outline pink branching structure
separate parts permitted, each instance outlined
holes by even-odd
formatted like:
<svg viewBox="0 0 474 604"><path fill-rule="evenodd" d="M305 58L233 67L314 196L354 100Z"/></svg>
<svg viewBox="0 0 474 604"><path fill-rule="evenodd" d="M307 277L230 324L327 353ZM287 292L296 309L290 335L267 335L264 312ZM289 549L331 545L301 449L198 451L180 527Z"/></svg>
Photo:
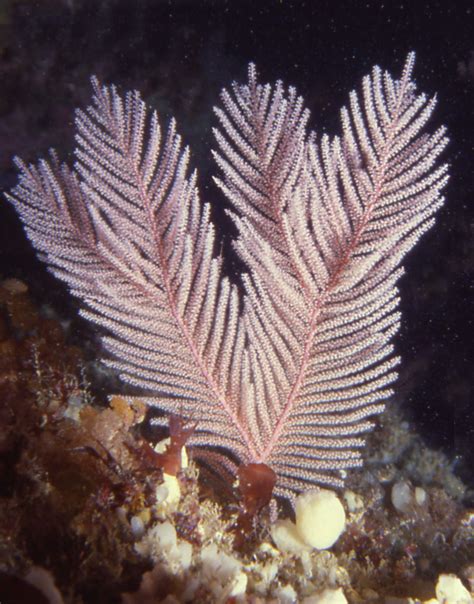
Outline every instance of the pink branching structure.
<svg viewBox="0 0 474 604"><path fill-rule="evenodd" d="M447 178L447 166L438 160L447 142L444 127L428 133L426 126L436 102L417 92L412 77L414 55L409 55L399 81L376 67L341 113L341 136L318 138L307 130L309 114L293 88L258 84L255 67L250 65L248 83L222 93L222 107L216 109L215 158L221 174L216 181L231 205L230 213L239 233L234 247L247 268L243 293L223 275L222 258L216 255L215 231L209 205L200 201L195 172L188 172L189 152L182 147L174 121L163 134L156 112L149 110L136 91L120 96L114 87L104 87L94 80L94 103L76 116L76 160L73 171L55 158L28 167L19 161L20 182L8 196L23 220L28 237L56 276L64 280L83 303L82 314L103 329L108 364L145 393L139 397L167 414L190 416L196 428L188 435L196 455L222 475L236 475L238 464L254 468L263 463L277 474L275 493L289 498L312 483L342 485L342 470L362 464L360 451L373 416L381 412L397 374L392 340L399 327L398 285L403 257L433 223Z"/></svg>

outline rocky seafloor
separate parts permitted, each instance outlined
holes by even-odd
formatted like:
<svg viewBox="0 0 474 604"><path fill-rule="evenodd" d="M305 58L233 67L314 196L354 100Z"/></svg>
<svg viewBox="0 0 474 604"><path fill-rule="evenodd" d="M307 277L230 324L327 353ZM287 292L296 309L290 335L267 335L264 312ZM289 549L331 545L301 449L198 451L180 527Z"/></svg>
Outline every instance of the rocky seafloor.
<svg viewBox="0 0 474 604"><path fill-rule="evenodd" d="M178 471L168 473L161 462L170 445L151 445L145 433L146 406L117 395L102 403L92 393L85 373L81 347L70 345L60 322L34 306L24 282L10 279L0 286L0 601L4 604L17 602L150 604L183 602L204 603L348 603L368 602L390 604L416 603L463 604L471 603L474 589L474 510L468 506L473 494L453 472L453 462L441 452L429 449L393 402L369 438L364 468L347 475L345 488L336 494L346 516L343 530L332 546L323 549L311 546L295 529L293 510L283 502L274 500L242 527L242 499L236 484L222 484L207 477L193 460L193 450L182 451Z"/></svg>

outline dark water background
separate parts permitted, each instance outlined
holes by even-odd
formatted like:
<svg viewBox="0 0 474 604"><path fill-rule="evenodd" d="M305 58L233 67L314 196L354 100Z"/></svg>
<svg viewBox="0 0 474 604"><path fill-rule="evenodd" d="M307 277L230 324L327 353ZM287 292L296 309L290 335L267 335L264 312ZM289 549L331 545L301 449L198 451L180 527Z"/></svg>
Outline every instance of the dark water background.
<svg viewBox="0 0 474 604"><path fill-rule="evenodd" d="M225 252L230 252L231 232L220 208L224 199L211 180L214 168L210 154L213 121L212 106L218 102L219 90L235 79L245 80L248 61L255 61L263 81L281 80L298 88L311 112L310 126L320 132L337 133L339 110L350 92L375 63L398 75L409 50L417 51L415 78L421 91L440 96L433 123L448 125L451 143L445 155L452 167L446 205L439 214L436 227L426 235L406 261L407 276L401 281L403 321L401 333L395 342L403 360L398 390L407 412L425 439L433 446L442 447L457 463L458 472L466 479L473 479L474 405L472 393L473 356L474 200L474 10L471 3L455 2L298 1L284 0L221 1L177 0L0 0L0 187L7 190L17 179L10 160L15 153L30 161L54 146L65 159L72 151L74 107L86 105L90 96L89 76L94 73L105 82L140 90L147 102L157 108L164 121L174 114L186 142L192 147L194 164L199 168L202 197L217 203L215 217L222 228ZM0 208L0 275L24 278L40 303L52 303L63 316L74 315L75 307L63 287L46 274L44 267L36 261L14 213L4 202ZM76 338L88 338L85 324L75 321ZM229 260L229 272L235 272L239 266Z"/></svg>

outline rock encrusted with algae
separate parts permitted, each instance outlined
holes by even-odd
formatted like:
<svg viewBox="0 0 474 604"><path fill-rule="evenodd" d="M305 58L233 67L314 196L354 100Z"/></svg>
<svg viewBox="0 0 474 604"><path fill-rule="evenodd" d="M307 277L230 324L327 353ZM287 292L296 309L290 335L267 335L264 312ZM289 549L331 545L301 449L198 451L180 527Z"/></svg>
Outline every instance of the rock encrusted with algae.
<svg viewBox="0 0 474 604"><path fill-rule="evenodd" d="M385 604L468 604L474 588L474 512L463 503L467 492L444 457L426 449L393 412L380 433L375 432L365 468L348 476L347 489L337 496L320 488L299 497L295 516L273 503L271 513L265 510L256 516L239 547L235 538L241 503L202 478L198 467L182 453L180 471L168 477L158 462L166 442L156 452L141 433L140 425L145 415L145 405L131 405L126 398L116 397L101 405L94 401L79 371L81 350L68 344L61 324L34 307L24 283L10 280L0 286L0 490L0 599L7 601L3 585L25 584L32 575L47 577L48 591L68 604L104 604L121 601L125 604L222 603Z"/></svg>

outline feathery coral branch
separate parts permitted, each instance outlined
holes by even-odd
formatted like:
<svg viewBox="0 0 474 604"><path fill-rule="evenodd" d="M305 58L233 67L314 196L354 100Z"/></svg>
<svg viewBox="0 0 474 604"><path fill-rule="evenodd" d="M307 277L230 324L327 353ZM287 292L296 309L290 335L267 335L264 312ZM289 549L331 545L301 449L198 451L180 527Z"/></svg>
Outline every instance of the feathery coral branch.
<svg viewBox="0 0 474 604"><path fill-rule="evenodd" d="M121 97L114 88L101 87L94 79L94 105L77 113L76 162L73 172L54 157L30 167L19 162L20 182L8 196L22 218L28 236L50 268L85 304L81 313L103 329L108 364L145 393L146 402L166 412L191 416L197 427L188 439L208 465L221 473L236 474L236 462L252 467L270 466L277 474L276 494L290 497L309 483L343 484L340 471L360 464L363 435L371 426L370 417L382 411L396 376L397 359L391 341L399 326L397 282L402 273L401 260L433 222L447 178L447 167L436 162L447 141L443 127L429 134L424 129L436 102L417 93L411 77L414 55L409 55L400 81L376 68L363 82L361 94L351 92L349 106L341 111L342 135L332 138L307 133L308 112L292 87L259 85L254 65L249 68L249 82L222 93L223 108L215 109L221 127L215 129L217 149L214 155L222 175L216 181L230 202L239 235L234 247L246 265L243 315L237 288L222 275L222 259L214 254L215 236L209 207L199 200L195 173L188 174L189 152L183 149L173 121L164 139L156 112L149 112L136 91Z"/></svg>

